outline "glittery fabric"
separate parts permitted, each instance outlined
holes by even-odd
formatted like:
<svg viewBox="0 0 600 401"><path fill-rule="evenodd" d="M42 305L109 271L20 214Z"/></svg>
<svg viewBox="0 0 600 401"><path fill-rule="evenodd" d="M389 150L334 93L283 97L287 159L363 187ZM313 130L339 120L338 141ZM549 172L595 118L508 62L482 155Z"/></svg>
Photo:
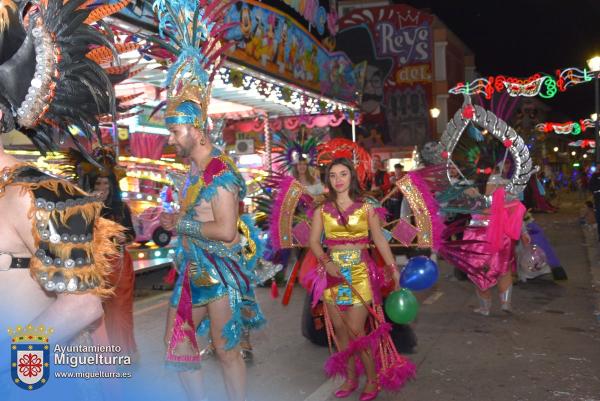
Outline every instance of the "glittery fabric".
<svg viewBox="0 0 600 401"><path fill-rule="evenodd" d="M177 310L171 338L168 345L166 358L167 364L177 367L196 368L200 366L200 353L195 333L196 331L192 317L190 296L189 265L182 275L180 295L180 299L177 306Z"/></svg>
<svg viewBox="0 0 600 401"><path fill-rule="evenodd" d="M506 274L516 271L516 267L515 248L516 242L507 236L502 237L502 244L500 250L490 254L485 225L476 227L469 227L464 231L463 240L478 240L479 242L468 245L468 259L464 265L460 267L468 276L471 281L482 291L486 290L496 285L499 278Z"/></svg>
<svg viewBox="0 0 600 401"><path fill-rule="evenodd" d="M270 235L274 242L274 249L289 248L293 247L293 240L292 229L296 207L304 191L302 184L291 178L281 183L288 189L280 188L279 189L273 210L273 216L270 217Z"/></svg>
<svg viewBox="0 0 600 401"><path fill-rule="evenodd" d="M406 174L400 181L400 189L409 204L415 219L416 224L418 231L417 237L419 247L433 247L434 243L432 218L430 213L430 209L424 197L425 189L419 189L415 184L414 175Z"/></svg>
<svg viewBox="0 0 600 401"><path fill-rule="evenodd" d="M323 242L324 245L329 246L343 245L356 244L364 244L368 245L372 241L367 237L363 237L365 238L358 238L354 239L354 238L331 239L325 239Z"/></svg>
<svg viewBox="0 0 600 401"><path fill-rule="evenodd" d="M340 213L330 201L322 207L322 214L325 237L328 240L355 240L368 238L369 234L368 216L369 204L362 202L356 202L345 210Z"/></svg>
<svg viewBox="0 0 600 401"><path fill-rule="evenodd" d="M495 191L490 215L474 215L463 236L465 244L462 248L465 252L463 260L458 261L457 267L464 271L479 289L486 290L496 285L499 278L516 270L515 245L520 236L525 208L519 201L504 202L504 189Z"/></svg>
<svg viewBox="0 0 600 401"><path fill-rule="evenodd" d="M358 249L350 249L348 250L332 250L330 254L332 261L341 267L341 272L348 284L342 283L334 287L329 288L324 291L323 300L329 303L335 303L338 305L348 306L362 304L361 299L353 293L351 288L347 285L351 284L366 303L371 302L373 295L369 278L369 271L368 266L362 258L362 250Z"/></svg>
<svg viewBox="0 0 600 401"><path fill-rule="evenodd" d="M190 276L195 277L189 282L190 290L190 303L195 307L204 305L228 295L227 287L221 283L218 277L214 277L206 268L201 267L199 272L196 263L190 265ZM180 301L182 294L184 275L179 275L178 279L175 285L170 301L171 306L176 307Z"/></svg>

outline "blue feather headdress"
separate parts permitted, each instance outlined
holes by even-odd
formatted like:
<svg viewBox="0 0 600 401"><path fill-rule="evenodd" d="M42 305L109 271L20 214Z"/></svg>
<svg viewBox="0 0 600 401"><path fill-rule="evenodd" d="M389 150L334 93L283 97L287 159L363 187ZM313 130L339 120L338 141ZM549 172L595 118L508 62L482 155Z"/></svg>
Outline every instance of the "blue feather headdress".
<svg viewBox="0 0 600 401"><path fill-rule="evenodd" d="M224 60L224 52L232 45L222 43L223 36L232 25L223 23L224 14L232 3L231 1L208 0L154 0L153 9L158 16L160 38L151 39L176 56L176 60L169 68L166 79L167 93L167 107L165 118L167 125L180 124L191 124L198 128L204 129L207 119L208 106L210 99L212 81L216 72Z"/></svg>

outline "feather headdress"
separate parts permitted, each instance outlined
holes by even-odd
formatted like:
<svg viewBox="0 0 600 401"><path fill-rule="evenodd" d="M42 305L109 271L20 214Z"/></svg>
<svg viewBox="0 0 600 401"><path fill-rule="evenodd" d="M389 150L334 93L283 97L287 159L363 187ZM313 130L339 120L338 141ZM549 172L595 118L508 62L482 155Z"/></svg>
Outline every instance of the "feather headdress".
<svg viewBox="0 0 600 401"><path fill-rule="evenodd" d="M175 56L176 60L169 68L166 79L167 93L167 107L165 116L167 125L180 124L191 124L201 129L205 128L213 78L224 59L224 53L231 44L224 44L222 40L227 30L231 25L222 23L224 15L232 1L200 0L156 0L152 6L158 17L160 38L149 38Z"/></svg>
<svg viewBox="0 0 600 401"><path fill-rule="evenodd" d="M7 0L2 0L2 28L0 32L0 109L2 113L0 132L6 132L15 128L26 134L33 143L42 153L55 149L69 136L83 154L88 155L74 132L80 132L90 140L95 136L100 140L99 122L102 116L116 116L117 100L114 93L114 74L102 67L101 63L119 63L118 50L113 42L113 37L95 28L99 20L118 11L127 5L130 0L125 0L112 4L100 4L87 0L30 0L18 2L18 10ZM101 61L98 55L105 56Z"/></svg>

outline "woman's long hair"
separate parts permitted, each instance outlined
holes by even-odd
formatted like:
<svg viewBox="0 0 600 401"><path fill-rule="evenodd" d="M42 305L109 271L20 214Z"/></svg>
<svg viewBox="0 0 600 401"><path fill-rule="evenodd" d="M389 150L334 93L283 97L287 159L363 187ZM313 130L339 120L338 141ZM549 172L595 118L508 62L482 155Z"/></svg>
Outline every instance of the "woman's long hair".
<svg viewBox="0 0 600 401"><path fill-rule="evenodd" d="M357 174L352 162L346 158L337 158L332 161L327 167L325 177L327 187L329 190L327 196L327 200L336 203L337 197L337 193L331 183L330 176L331 168L337 165L341 165L347 167L350 172L350 176L349 196L352 201L357 201L362 198L363 192L360 187L360 185Z"/></svg>
<svg viewBox="0 0 600 401"><path fill-rule="evenodd" d="M99 178L108 178L109 184L109 192L102 211L102 216L121 223L124 217L124 204L122 200L122 194L116 178L115 174L111 172L107 175L95 175L90 178L90 182L91 190L94 190L96 182Z"/></svg>
<svg viewBox="0 0 600 401"><path fill-rule="evenodd" d="M308 184L311 185L315 184L316 180L314 176L310 173L310 166L307 159L301 157L296 164L293 165L292 170L292 174L295 179L300 180L299 175L300 175L298 169L298 163L303 162L307 163L307 170L305 174Z"/></svg>
<svg viewBox="0 0 600 401"><path fill-rule="evenodd" d="M341 219L343 225L347 228L348 222L341 211L337 203L337 193L331 184L330 173L333 166L340 165L347 167L350 172L350 184L348 193L351 200L354 202L361 200L363 194L361 190L356 171L352 162L346 158L336 158L327 167L325 176L326 184L329 190L327 195L326 200L332 203L336 209Z"/></svg>

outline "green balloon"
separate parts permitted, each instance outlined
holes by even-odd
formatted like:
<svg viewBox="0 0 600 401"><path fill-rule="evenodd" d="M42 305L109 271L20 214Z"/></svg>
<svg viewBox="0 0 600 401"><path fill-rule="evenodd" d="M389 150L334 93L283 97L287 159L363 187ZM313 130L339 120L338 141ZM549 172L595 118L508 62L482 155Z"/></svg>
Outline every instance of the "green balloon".
<svg viewBox="0 0 600 401"><path fill-rule="evenodd" d="M387 315L392 321L398 324L407 324L413 321L417 315L419 306L417 300L410 290L403 288L402 289L392 292L385 300L384 308Z"/></svg>

